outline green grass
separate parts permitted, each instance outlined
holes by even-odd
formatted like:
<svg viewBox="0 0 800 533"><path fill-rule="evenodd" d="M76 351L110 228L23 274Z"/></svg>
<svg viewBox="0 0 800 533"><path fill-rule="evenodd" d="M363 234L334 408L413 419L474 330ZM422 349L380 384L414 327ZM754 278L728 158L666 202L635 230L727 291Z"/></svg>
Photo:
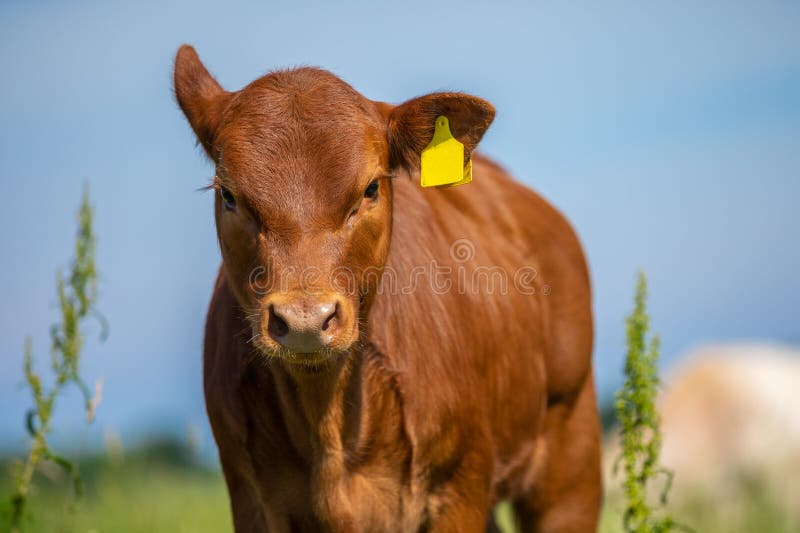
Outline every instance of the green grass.
<svg viewBox="0 0 800 533"><path fill-rule="evenodd" d="M37 476L30 510L36 514L26 522L23 531L39 533L65 533L112 532L223 533L232 531L226 491L220 472L198 465L187 447L168 442L153 443L116 461L104 456L85 459L79 462L86 489L85 497L70 511L71 486L68 478L58 468L47 468ZM669 507L676 518L701 533L763 533L800 531L800 509L780 501L783 496L770 481L750 477L740 479L715 491L677 498ZM601 521L600 533L616 533L622 531L620 517L625 505L617 491L608 494ZM504 503L498 510L498 523L505 532L514 532L510 507ZM0 475L0 494L9 494L10 487L8 475ZM1 472L6 473L9 465L3 463Z"/></svg>
<svg viewBox="0 0 800 533"><path fill-rule="evenodd" d="M668 506L677 520L699 533L780 533L800 531L800 509L792 497L776 489L775 484L766 477L761 479L743 478L731 480L726 486L678 494ZM616 533L622 531L619 517L624 505L618 495L611 493L603 511L600 531L604 533ZM773 472L769 475L772 480L781 473Z"/></svg>
<svg viewBox="0 0 800 533"><path fill-rule="evenodd" d="M226 491L220 472L201 467L191 459L191 452L186 448L169 443L159 443L115 461L104 458L95 458L79 463L86 487L85 496L74 505L68 480L63 476L52 478L40 474L36 480L36 490L31 496L31 509L36 514L27 517L23 531L56 533L119 532L168 532L172 533L209 532L221 533L232 531ZM7 476L0 483L0 491L6 495L9 490ZM58 476L59 470L51 469L45 472Z"/></svg>

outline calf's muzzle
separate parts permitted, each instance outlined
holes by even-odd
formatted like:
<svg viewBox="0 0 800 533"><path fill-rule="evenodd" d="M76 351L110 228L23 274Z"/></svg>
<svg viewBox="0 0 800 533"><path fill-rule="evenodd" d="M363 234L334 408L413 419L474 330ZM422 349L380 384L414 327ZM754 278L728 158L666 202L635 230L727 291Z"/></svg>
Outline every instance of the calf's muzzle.
<svg viewBox="0 0 800 533"><path fill-rule="evenodd" d="M318 352L326 348L341 348L343 337L347 337L346 324L346 303L336 295L332 294L313 295L305 293L284 293L269 296L264 303L261 326L263 335L281 347L298 354L308 354Z"/></svg>

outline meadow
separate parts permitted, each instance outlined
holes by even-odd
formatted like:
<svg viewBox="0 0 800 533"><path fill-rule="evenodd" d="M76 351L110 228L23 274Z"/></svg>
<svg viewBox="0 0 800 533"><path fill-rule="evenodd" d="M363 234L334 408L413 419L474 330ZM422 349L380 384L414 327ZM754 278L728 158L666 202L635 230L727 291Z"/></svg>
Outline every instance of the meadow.
<svg viewBox="0 0 800 533"><path fill-rule="evenodd" d="M206 466L196 459L190 447L172 440L154 442L123 454L119 451L86 458L79 462L85 485L85 496L73 505L70 482L58 467L46 467L37 475L35 489L30 501L30 514L24 531L48 533L128 532L223 533L232 531L224 482L218 469ZM765 474L765 479L743 478L732 486L720 487L718 491L679 497L669 508L676 519L698 532L753 533L800 531L800 507L793 507L771 488L772 483ZM610 481L600 529L601 533L620 533L622 501ZM514 532L509 506L501 505L498 510L498 523L505 533ZM0 476L0 493L7 495L10 489L8 475ZM2 470L8 472L9 462L3 461Z"/></svg>

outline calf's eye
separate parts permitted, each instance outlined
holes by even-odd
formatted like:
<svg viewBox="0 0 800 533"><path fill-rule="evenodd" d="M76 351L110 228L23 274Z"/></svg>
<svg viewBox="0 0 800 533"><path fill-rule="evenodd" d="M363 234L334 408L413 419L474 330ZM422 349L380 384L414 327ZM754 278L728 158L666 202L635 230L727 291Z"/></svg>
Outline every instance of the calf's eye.
<svg viewBox="0 0 800 533"><path fill-rule="evenodd" d="M375 199L378 195L379 185L377 179L369 184L365 190L364 195L365 198Z"/></svg>
<svg viewBox="0 0 800 533"><path fill-rule="evenodd" d="M232 193L228 189L224 187L220 187L220 195L223 201L224 205L227 210L231 211L235 210L236 206L236 202L234 197Z"/></svg>

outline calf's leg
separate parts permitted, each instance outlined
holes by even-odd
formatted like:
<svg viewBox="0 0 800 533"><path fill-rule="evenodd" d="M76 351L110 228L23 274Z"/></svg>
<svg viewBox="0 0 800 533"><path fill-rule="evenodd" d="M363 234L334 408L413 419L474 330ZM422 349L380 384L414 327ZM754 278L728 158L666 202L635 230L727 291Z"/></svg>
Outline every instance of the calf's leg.
<svg viewBox="0 0 800 533"><path fill-rule="evenodd" d="M584 533L596 531L602 499L601 456L601 432L592 376L589 374L577 395L572 398L555 401L548 407L543 438L545 450L545 464L529 493L514 499L514 504L520 531L543 533Z"/></svg>
<svg viewBox="0 0 800 533"><path fill-rule="evenodd" d="M428 523L424 529L430 533L485 533L489 527L492 508L492 501L490 492L491 478L491 454L488 440L475 433L471 448L461 457L458 467L452 472L448 481L439 486L432 497L433 505L429 507Z"/></svg>

